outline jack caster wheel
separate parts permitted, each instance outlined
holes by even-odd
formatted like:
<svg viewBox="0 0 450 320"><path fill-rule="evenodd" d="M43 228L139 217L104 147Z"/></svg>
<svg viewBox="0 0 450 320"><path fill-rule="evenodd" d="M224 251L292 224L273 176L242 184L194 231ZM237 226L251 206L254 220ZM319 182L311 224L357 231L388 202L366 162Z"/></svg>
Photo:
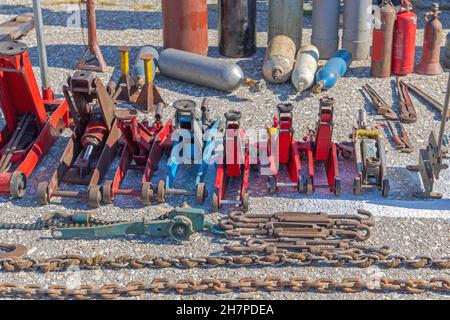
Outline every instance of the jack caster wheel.
<svg viewBox="0 0 450 320"><path fill-rule="evenodd" d="M312 195L313 191L313 182L311 177L309 177L308 179L307 177L306 184L306 193L308 196Z"/></svg>
<svg viewBox="0 0 450 320"><path fill-rule="evenodd" d="M104 184L102 190L102 194L103 202L106 204L111 204L113 201L112 191L113 181L109 180L106 180Z"/></svg>
<svg viewBox="0 0 450 320"><path fill-rule="evenodd" d="M11 197L15 199L20 198L24 196L27 184L26 181L26 177L23 173L19 172L14 172L11 177L10 184L10 191Z"/></svg>
<svg viewBox="0 0 450 320"><path fill-rule="evenodd" d="M145 182L142 187L141 196L141 200L143 204L147 206L151 205L151 202L154 196L153 186L152 186L151 182Z"/></svg>
<svg viewBox="0 0 450 320"><path fill-rule="evenodd" d="M176 216L173 218L174 224L170 227L169 231L171 239L180 242L189 240L191 235L194 233L192 222L190 219L185 216Z"/></svg>
<svg viewBox="0 0 450 320"><path fill-rule="evenodd" d="M247 213L249 209L249 195L246 191L246 193L244 193L242 200L242 208L244 213Z"/></svg>
<svg viewBox="0 0 450 320"><path fill-rule="evenodd" d="M89 203L92 208L97 208L99 207L102 200L102 194L101 189L99 185L95 185L90 187L88 193L88 197Z"/></svg>
<svg viewBox="0 0 450 320"><path fill-rule="evenodd" d="M340 196L341 194L341 182L340 178L335 178L334 183L333 192L335 196Z"/></svg>
<svg viewBox="0 0 450 320"><path fill-rule="evenodd" d="M48 205L49 203L49 193L48 195L49 189L49 183L47 182L40 182L37 187L37 200L40 205Z"/></svg>
<svg viewBox="0 0 450 320"><path fill-rule="evenodd" d="M358 196L361 195L362 191L362 184L361 179L360 177L356 177L354 180L353 185L353 191L354 195Z"/></svg>
<svg viewBox="0 0 450 320"><path fill-rule="evenodd" d="M219 210L219 198L217 192L214 192L212 196L212 211L214 212L218 212Z"/></svg>
<svg viewBox="0 0 450 320"><path fill-rule="evenodd" d="M158 184L157 194L157 198L158 202L163 203L166 201L165 198L165 181L161 180L160 180Z"/></svg>
<svg viewBox="0 0 450 320"><path fill-rule="evenodd" d="M204 203L207 196L207 192L206 188L205 183L201 182L197 185L196 196L196 201L198 204L202 204Z"/></svg>
<svg viewBox="0 0 450 320"><path fill-rule="evenodd" d="M268 189L270 194L274 194L276 191L276 181L274 177L273 176L269 176L268 179Z"/></svg>
<svg viewBox="0 0 450 320"><path fill-rule="evenodd" d="M390 186L389 181L388 179L384 179L382 183L382 196L386 198L387 197L388 197L390 190Z"/></svg>

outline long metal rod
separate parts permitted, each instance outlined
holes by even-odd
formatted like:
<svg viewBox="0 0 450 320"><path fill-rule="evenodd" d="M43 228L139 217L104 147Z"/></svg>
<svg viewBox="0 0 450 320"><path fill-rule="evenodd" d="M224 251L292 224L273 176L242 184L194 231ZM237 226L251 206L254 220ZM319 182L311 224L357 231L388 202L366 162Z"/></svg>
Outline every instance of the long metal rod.
<svg viewBox="0 0 450 320"><path fill-rule="evenodd" d="M450 73L449 75L446 96L443 110L441 115L442 119L441 120L441 125L439 134L438 147L438 155L442 154L441 153L445 131L446 126L447 122L450 99Z"/></svg>
<svg viewBox="0 0 450 320"><path fill-rule="evenodd" d="M49 88L48 75L48 66L46 49L44 37L43 32L43 20L41 7L40 0L33 0L33 7L35 23L37 42L39 53L39 59L41 74L42 89L45 90Z"/></svg>

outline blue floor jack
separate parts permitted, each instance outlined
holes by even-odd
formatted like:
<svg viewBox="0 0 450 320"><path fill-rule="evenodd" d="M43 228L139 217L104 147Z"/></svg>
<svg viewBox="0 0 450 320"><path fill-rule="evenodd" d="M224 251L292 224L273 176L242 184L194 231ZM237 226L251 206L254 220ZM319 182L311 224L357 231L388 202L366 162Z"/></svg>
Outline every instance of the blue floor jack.
<svg viewBox="0 0 450 320"><path fill-rule="evenodd" d="M158 186L157 195L158 202L166 202L166 196L171 195L196 196L196 203L203 204L207 196L207 192L204 180L209 166L213 164L212 155L215 148L215 138L217 135L221 121L220 117L214 121L209 118L209 103L206 97L201 104L201 117L196 117L196 102L189 100L179 100L174 103L175 112L175 127L172 136L172 148L168 162L168 174L165 181L160 179ZM198 165L194 188L183 188L175 187L175 179L180 168L183 165Z"/></svg>

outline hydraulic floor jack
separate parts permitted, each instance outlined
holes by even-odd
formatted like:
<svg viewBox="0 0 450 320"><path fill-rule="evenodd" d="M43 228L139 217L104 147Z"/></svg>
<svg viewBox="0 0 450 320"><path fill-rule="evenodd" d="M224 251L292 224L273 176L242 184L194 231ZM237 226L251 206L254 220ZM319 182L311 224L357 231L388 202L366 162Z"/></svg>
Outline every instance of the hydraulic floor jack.
<svg viewBox="0 0 450 320"><path fill-rule="evenodd" d="M1 42L0 47L0 104L6 124L0 134L0 193L10 195L14 198L23 197L27 184L27 179L40 161L48 152L58 137L69 124L68 104L62 100L42 100L34 75L26 45L18 42Z"/></svg>
<svg viewBox="0 0 450 320"><path fill-rule="evenodd" d="M292 126L292 113L293 105L289 103L282 103L277 106L279 116L274 118L273 125L269 130L268 152L270 169L272 174L268 178L268 187L271 194L275 193L280 188L293 188L300 192L302 192L304 188L304 183L300 174L301 164L298 147L298 143L296 139L294 139L294 130ZM287 166L290 182L281 182L279 176L279 165L285 165Z"/></svg>
<svg viewBox="0 0 450 320"><path fill-rule="evenodd" d="M38 184L37 195L39 203L43 205L49 203L53 197L81 198L88 200L91 207L99 207L102 198L101 183L118 150L121 132L116 123L115 116L116 107L101 80L90 72L84 71L76 71L68 80L68 86L64 86L63 90L74 123L74 131L68 144L60 160L59 165L49 182L42 182ZM75 185L87 187L87 191L79 191L73 190ZM71 190L59 188L62 183L70 185Z"/></svg>
<svg viewBox="0 0 450 320"><path fill-rule="evenodd" d="M241 206L243 211L247 213L249 206L249 195L247 191L250 172L250 167L249 144L245 136L245 130L240 127L240 123L241 113L237 111L229 111L225 113L226 123L226 130L223 143L224 149L224 155L221 163L217 164L215 186L215 191L212 197L212 209L215 213L224 205L237 205ZM230 178L240 178L241 180L239 196L239 200L225 199L226 193Z"/></svg>
<svg viewBox="0 0 450 320"><path fill-rule="evenodd" d="M113 180L106 180L103 186L103 201L106 203L112 203L116 195L140 197L141 201L146 205L150 205L154 195L151 179L165 150L168 145L173 128L170 119L164 126L161 119L162 111L164 104L160 103L156 109L154 122L151 125L147 119L141 122L136 119L136 113L128 110L121 110L116 112L117 124L121 131L126 143L121 156L119 165L115 173ZM132 170L142 173L140 188L125 188L120 185L125 181L127 173Z"/></svg>
<svg viewBox="0 0 450 320"><path fill-rule="evenodd" d="M158 185L158 202L165 202L167 195L196 196L196 203L203 204L207 196L206 186L204 180L209 166L213 164L211 157L215 146L215 138L221 122L220 118L214 121L209 118L208 101L205 97L202 103L201 110L201 118L197 117L195 113L196 102L189 100L180 100L174 103L175 110L176 108L174 133L171 138L173 143L172 148L168 162L168 174L165 181L161 180ZM183 164L192 165L198 165L194 188L187 188L175 187L175 179L179 170Z"/></svg>
<svg viewBox="0 0 450 320"><path fill-rule="evenodd" d="M300 154L307 156L309 176L304 181L307 195L311 195L316 188L328 188L338 197L341 192L341 181L339 177L337 150L337 145L332 141L333 129L334 124L333 119L334 106L335 102L333 98L325 97L320 100L319 115L319 119L315 131L311 131L305 139L299 145ZM328 185L321 185L315 184L315 168L318 163L324 163Z"/></svg>

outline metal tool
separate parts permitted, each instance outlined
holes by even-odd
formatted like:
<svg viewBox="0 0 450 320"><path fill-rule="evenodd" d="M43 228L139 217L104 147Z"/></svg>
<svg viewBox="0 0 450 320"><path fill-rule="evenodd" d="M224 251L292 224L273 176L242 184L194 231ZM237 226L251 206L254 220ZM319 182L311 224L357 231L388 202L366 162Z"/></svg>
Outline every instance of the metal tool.
<svg viewBox="0 0 450 320"><path fill-rule="evenodd" d="M225 134L223 140L223 158L219 160L216 166L215 190L212 196L212 211L217 212L223 205L237 205L241 207L244 212L247 212L249 207L249 199L248 186L250 171L249 140L245 137L245 131L241 126L241 113L238 111L231 110L225 113L226 124L225 127ZM238 199L225 199L229 182L231 178L240 179L239 195Z"/></svg>
<svg viewBox="0 0 450 320"><path fill-rule="evenodd" d="M117 166L113 180L106 180L102 189L103 201L106 203L112 203L117 195L139 197L145 205L150 205L154 195L153 185L151 179L165 151L170 145L170 136L173 129L171 119L164 125L162 122L162 110L165 105L159 104L155 113L155 119L151 125L147 119L139 123L137 117L137 113L129 110L122 110L116 111L116 116L117 124L127 145L123 148L118 168ZM142 174L141 183L127 188L123 185L130 170Z"/></svg>
<svg viewBox="0 0 450 320"><path fill-rule="evenodd" d="M13 259L19 259L23 257L27 254L28 250L25 246L18 244L10 244L0 243L0 259L10 258Z"/></svg>
<svg viewBox="0 0 450 320"><path fill-rule="evenodd" d="M304 141L299 143L300 156L306 156L308 164L308 177L302 179L304 183L304 189L307 195L311 195L316 188L327 188L337 196L341 195L341 180L339 176L339 172L337 154L337 145L332 141L334 122L334 108L335 100L328 96L320 99L319 114L319 119L317 123L315 131L310 130L308 135L304 139ZM327 181L326 185L317 184L315 171L319 164L323 164L326 172Z"/></svg>
<svg viewBox="0 0 450 320"><path fill-rule="evenodd" d="M382 192L382 196L385 197L389 196L390 186L389 181L386 176L387 172L386 165L386 156L385 147L381 137L380 131L375 127L368 125L365 120L365 114L363 109L360 109L358 115L358 125L354 128L352 136L357 174L353 183L353 191L355 195L360 195L364 189L372 189L376 188Z"/></svg>
<svg viewBox="0 0 450 320"><path fill-rule="evenodd" d="M433 130L431 131L426 149L420 149L418 165L411 165L407 166L407 169L413 171L418 171L420 174L424 188L424 192L416 192L414 195L419 198L443 198L442 194L433 191L435 182L439 179L440 173L443 169L448 169L448 165L443 163L443 161L447 156L448 150L444 146L445 131L448 117L444 116L449 113L450 95L450 75L449 75L447 87L447 91L444 106L441 115L441 123L438 138Z"/></svg>
<svg viewBox="0 0 450 320"><path fill-rule="evenodd" d="M217 132L222 119L211 120L209 117L209 101L206 97L202 103L201 110L202 114L201 118L196 116L196 103L191 100L179 100L174 103L175 112L175 124L171 138L172 142L172 150L169 157L167 165L168 169L168 174L165 180L160 180L158 185L157 196L159 202L165 202L167 196L171 195L186 196L195 196L197 203L203 204L207 196L207 192L205 182L205 177L208 169L213 163L212 158L212 154L215 147ZM185 186L175 187L175 180L179 171L183 164L190 166L197 165L197 172L193 189Z"/></svg>
<svg viewBox="0 0 450 320"><path fill-rule="evenodd" d="M8 194L15 198L20 198L24 196L28 178L32 173L38 164L48 152L64 129L69 125L69 116L67 103L63 100L49 99L42 99L33 72L26 44L17 42L0 42L0 104L6 124L0 133L0 193Z"/></svg>
<svg viewBox="0 0 450 320"><path fill-rule="evenodd" d="M37 189L38 202L43 205L47 204L55 197L81 198L88 200L91 207L98 207L102 199L101 184L104 177L119 148L120 129L116 125L115 113L116 107L101 80L90 72L84 71L76 71L68 80L68 85L63 86L63 92L69 105L69 109L74 123L74 131L59 162L58 167L49 181L39 182ZM85 186L85 191L75 191L73 185ZM63 184L72 188L63 188Z"/></svg>
<svg viewBox="0 0 450 320"><path fill-rule="evenodd" d="M242 237L253 236L264 239L269 242L273 240L288 241L292 241L292 239L316 239L331 240L356 239L360 241L367 240L370 236L373 224L373 217L371 213L360 209L357 214L351 215L331 215L320 212L309 213L301 212L281 212L274 214L245 214L240 211L236 211L229 214L229 218L221 220L219 224L225 231L225 236L230 237Z"/></svg>
<svg viewBox="0 0 450 320"><path fill-rule="evenodd" d="M301 175L301 163L298 148L298 143L294 136L295 132L292 123L292 115L293 105L288 103L277 104L278 117L274 117L273 125L268 131L269 135L268 148L269 166L272 172L272 173L268 178L268 185L269 193L273 194L281 188L293 188L299 192L302 192L304 187L304 182ZM280 165L287 166L290 182L283 182L279 176Z"/></svg>
<svg viewBox="0 0 450 320"><path fill-rule="evenodd" d="M412 153L414 150L414 146L412 145L406 130L404 126L400 123L397 124L400 126L401 134L401 136L397 134L397 130L394 123L387 121L388 128L390 133L391 134L393 139L397 146L396 149L401 151L403 153Z"/></svg>
<svg viewBox="0 0 450 320"><path fill-rule="evenodd" d="M79 238L94 239L116 237L120 237L128 235L132 235L152 237L168 237L172 240L177 241L188 241L193 233L198 232L203 230L207 230L217 235L223 234L223 230L205 219L206 212L202 209L196 209L186 206L182 207L178 207L166 214L153 220L146 220L125 222L111 223L107 225L60 228L52 229L52 237L59 239L74 239Z"/></svg>
<svg viewBox="0 0 450 320"><path fill-rule="evenodd" d="M85 49L80 59L76 68L80 70L94 71L99 72L107 72L107 66L104 59L99 46L97 38L97 32L95 4L95 0L86 0L87 30L88 28L88 44Z"/></svg>
<svg viewBox="0 0 450 320"><path fill-rule="evenodd" d="M396 77L396 85L400 102L400 109L401 107L399 118L400 122L407 123L415 123L417 120L417 116L416 111L410 97L408 89L405 83L398 78L400 77Z"/></svg>
<svg viewBox="0 0 450 320"><path fill-rule="evenodd" d="M440 116L441 114L442 116L444 107L442 103L439 102L426 93L415 85L409 83L405 83L406 86L408 90L410 90L420 98L430 105L432 108L439 112ZM450 116L450 112L449 111L448 116L449 117Z"/></svg>
<svg viewBox="0 0 450 320"><path fill-rule="evenodd" d="M0 24L0 42L5 41L13 41L20 38L25 35L34 28L34 22L32 13L26 13L17 16L5 22Z"/></svg>
<svg viewBox="0 0 450 320"><path fill-rule="evenodd" d="M389 106L383 98L368 84L367 84L362 87L362 88L369 96L371 100L373 105L377 111L377 113L381 115L388 120L396 120L398 119L397 115L390 105Z"/></svg>

